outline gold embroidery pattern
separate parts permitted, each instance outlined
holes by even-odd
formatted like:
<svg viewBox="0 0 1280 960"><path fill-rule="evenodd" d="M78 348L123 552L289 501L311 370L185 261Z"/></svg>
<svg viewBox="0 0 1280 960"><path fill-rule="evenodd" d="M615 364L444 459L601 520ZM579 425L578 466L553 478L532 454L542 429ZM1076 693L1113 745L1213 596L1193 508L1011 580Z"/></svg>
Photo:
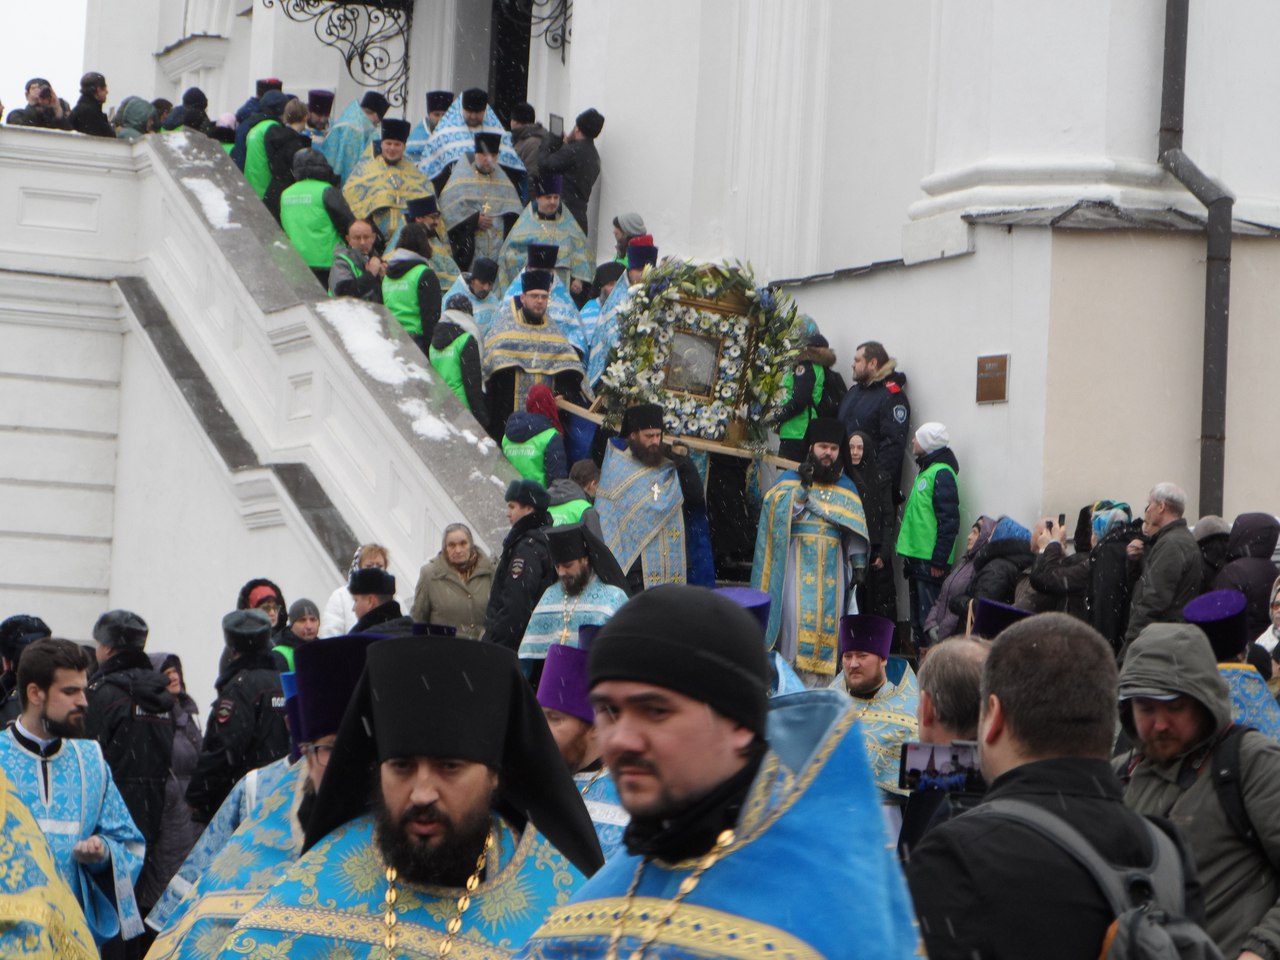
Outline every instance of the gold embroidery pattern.
<svg viewBox="0 0 1280 960"><path fill-rule="evenodd" d="M802 940L780 929L735 915L685 902L664 927L658 942L726 960L822 960L820 954ZM626 910L626 900L620 897L584 902L555 910L536 933L534 939L608 937ZM648 932L655 919L664 915L670 901L660 898L638 897L633 900L623 928L623 937L639 939Z"/></svg>

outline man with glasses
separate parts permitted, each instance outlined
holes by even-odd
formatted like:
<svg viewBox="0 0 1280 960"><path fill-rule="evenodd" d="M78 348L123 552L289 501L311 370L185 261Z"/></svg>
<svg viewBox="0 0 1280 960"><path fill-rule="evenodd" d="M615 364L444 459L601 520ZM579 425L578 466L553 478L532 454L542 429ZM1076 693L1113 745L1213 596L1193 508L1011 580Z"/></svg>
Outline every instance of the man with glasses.
<svg viewBox="0 0 1280 960"><path fill-rule="evenodd" d="M149 926L162 931L151 954L155 958L204 957L204 945L222 942L239 918L300 856L304 830L325 773L344 711L364 667L366 647L375 639L369 636L345 636L299 647L295 654L294 695L290 700L290 721L303 758L296 762L286 757L257 772L270 780L271 787L259 792L250 815L241 817L239 797L229 798L171 884L161 905L146 918ZM231 822L238 823L229 835L225 828Z"/></svg>

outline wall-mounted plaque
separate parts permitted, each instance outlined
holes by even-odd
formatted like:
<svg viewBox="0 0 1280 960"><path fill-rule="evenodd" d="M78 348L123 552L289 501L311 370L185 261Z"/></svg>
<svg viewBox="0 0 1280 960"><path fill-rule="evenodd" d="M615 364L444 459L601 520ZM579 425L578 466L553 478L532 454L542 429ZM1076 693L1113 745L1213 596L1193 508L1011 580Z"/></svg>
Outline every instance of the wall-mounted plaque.
<svg viewBox="0 0 1280 960"><path fill-rule="evenodd" d="M976 403L991 403L1008 402L1008 380L1009 354L982 356L977 358Z"/></svg>

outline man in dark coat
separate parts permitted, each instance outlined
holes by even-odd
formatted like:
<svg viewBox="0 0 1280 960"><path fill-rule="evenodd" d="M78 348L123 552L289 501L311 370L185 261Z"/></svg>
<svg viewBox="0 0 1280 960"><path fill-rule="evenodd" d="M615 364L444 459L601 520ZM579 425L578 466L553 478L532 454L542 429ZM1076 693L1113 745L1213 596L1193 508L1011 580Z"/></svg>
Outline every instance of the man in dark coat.
<svg viewBox="0 0 1280 960"><path fill-rule="evenodd" d="M1212 589L1232 589L1244 594L1248 601L1247 620L1250 637L1255 637L1266 631L1271 624L1270 606L1271 590L1279 572L1271 559L1280 536L1280 521L1270 513L1241 513L1234 521L1228 543L1227 562L1212 582Z"/></svg>
<svg viewBox="0 0 1280 960"><path fill-rule="evenodd" d="M47 79L37 76L28 81L25 87L26 106L10 111L6 120L9 126L29 126L54 129L71 129L70 105L56 95Z"/></svg>
<svg viewBox="0 0 1280 960"><path fill-rule="evenodd" d="M212 707L197 768L186 793L196 823L207 824L238 780L250 771L285 756L289 749L289 736L285 720L284 701L276 659L270 650L272 625L263 612L252 609L227 613L222 622L225 643L230 653L230 661L215 683L218 696Z"/></svg>
<svg viewBox="0 0 1280 960"><path fill-rule="evenodd" d="M90 72L83 75L80 82L81 96L70 114L71 129L84 134L115 139L115 132L104 112L103 105L107 97L108 90L105 78L101 73Z"/></svg>
<svg viewBox="0 0 1280 960"><path fill-rule="evenodd" d="M1180 622L1182 608L1199 593L1202 571L1201 553L1184 517L1187 494L1173 483L1159 483L1150 492L1143 520L1143 532L1149 542L1131 541L1127 549L1130 560L1142 560L1143 570L1132 592L1129 620L1120 657L1122 663L1128 647L1148 624L1155 622Z"/></svg>
<svg viewBox="0 0 1280 960"><path fill-rule="evenodd" d="M563 182L561 194L562 202L574 217L584 234L588 232L587 213L591 192L601 170L600 158L594 142L603 128L605 117L593 108L589 108L576 118L575 126L563 140L549 135L544 138L538 152L537 168L541 176L559 174Z"/></svg>
<svg viewBox="0 0 1280 960"><path fill-rule="evenodd" d="M390 636L412 634L413 619L404 614L395 598L396 582L394 575L387 571L376 567L357 568L350 574L348 589L353 599L353 609L358 619L350 632L354 634L367 633Z"/></svg>
<svg viewBox="0 0 1280 960"><path fill-rule="evenodd" d="M1091 873L1071 855L1030 827L983 810L991 801L1008 798L1045 808L1079 831L1105 859L1118 866L1147 867L1153 857L1153 840L1140 816L1125 807L1121 785L1109 764L1116 722L1117 672L1111 647L1091 628L1066 614L1051 613L1027 618L1003 631L992 645L982 675L978 737L981 768L991 789L976 808L934 828L913 848L905 869L929 957L933 960L970 960L974 957L1036 957L1042 960L1067 960L1098 956L1115 914ZM1160 820L1157 824L1179 847L1187 918L1203 923L1204 906L1192 863L1174 829Z"/></svg>
<svg viewBox="0 0 1280 960"><path fill-rule="evenodd" d="M544 592L557 578L544 528L553 525L548 511L549 497L542 485L530 480L511 481L506 491L507 514L512 526L503 543L503 548L493 580L482 639L517 651L534 608Z"/></svg>
<svg viewBox="0 0 1280 960"><path fill-rule="evenodd" d="M98 667L87 687L86 735L97 739L125 804L147 847L142 871L135 886L140 912L145 915L160 897L168 882L157 859L176 728L173 712L174 699L168 689L168 678L155 669L145 649L149 628L143 619L129 610L112 610L100 616L93 629Z"/></svg>
<svg viewBox="0 0 1280 960"><path fill-rule="evenodd" d="M849 435L856 431L863 431L872 436L879 483L895 504L902 502L900 483L903 459L908 445L910 413L910 403L905 393L906 377L896 366L896 359L889 357L883 345L875 341L866 341L856 348L852 367L854 382L840 404L838 415Z"/></svg>
<svg viewBox="0 0 1280 960"><path fill-rule="evenodd" d="M181 104L170 111L161 124L163 130L175 130L185 127L200 133L208 133L212 125L207 114L208 100L204 92L198 87L190 87L183 93Z"/></svg>

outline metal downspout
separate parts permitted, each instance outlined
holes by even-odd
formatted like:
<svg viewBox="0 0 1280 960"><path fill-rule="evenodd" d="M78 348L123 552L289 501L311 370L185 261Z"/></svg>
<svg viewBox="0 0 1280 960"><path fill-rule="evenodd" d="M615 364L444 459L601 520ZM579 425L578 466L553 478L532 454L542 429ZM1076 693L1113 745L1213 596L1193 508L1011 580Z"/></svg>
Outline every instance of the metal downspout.
<svg viewBox="0 0 1280 960"><path fill-rule="evenodd" d="M1224 492L1228 334L1233 195L1206 174L1182 150L1189 0L1167 0L1158 162L1207 207L1207 253L1205 293L1199 495L1199 515L1222 515Z"/></svg>

